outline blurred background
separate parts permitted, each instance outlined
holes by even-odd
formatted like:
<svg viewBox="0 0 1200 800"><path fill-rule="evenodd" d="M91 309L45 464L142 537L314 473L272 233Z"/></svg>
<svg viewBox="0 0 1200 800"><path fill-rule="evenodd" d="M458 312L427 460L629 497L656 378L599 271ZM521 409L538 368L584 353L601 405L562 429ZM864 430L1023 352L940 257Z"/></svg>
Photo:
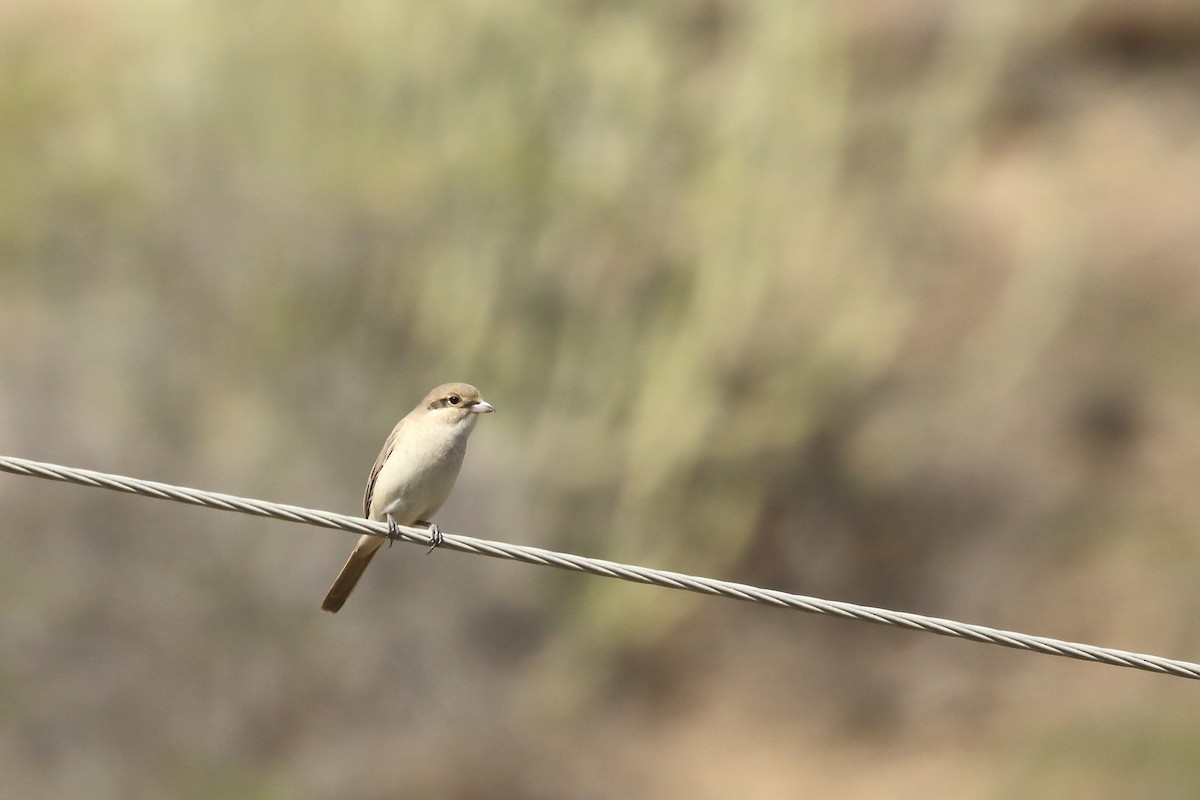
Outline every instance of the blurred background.
<svg viewBox="0 0 1200 800"><path fill-rule="evenodd" d="M1198 661L1200 657L1200 260L1200 5L1186 0L772 2L759 0L276 3L180 0L9 0L0 7L0 453L356 514L368 470L391 425L436 383L473 381L500 410L478 426L457 490L438 518L445 530ZM1200 698L1193 683L456 554L398 545L379 558L340 615L318 610L354 536L6 475L0 479L0 769L14 798L143 798L1193 798L1200 794Z"/></svg>

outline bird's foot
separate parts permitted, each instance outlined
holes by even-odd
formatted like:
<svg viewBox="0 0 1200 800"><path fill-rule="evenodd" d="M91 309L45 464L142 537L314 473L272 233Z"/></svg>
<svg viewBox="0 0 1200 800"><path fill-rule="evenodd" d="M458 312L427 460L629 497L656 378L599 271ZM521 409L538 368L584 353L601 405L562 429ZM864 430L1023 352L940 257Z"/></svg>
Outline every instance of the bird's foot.
<svg viewBox="0 0 1200 800"><path fill-rule="evenodd" d="M387 537L389 549L393 543L401 538L398 524L396 522L393 516L389 513L387 516L388 528Z"/></svg>
<svg viewBox="0 0 1200 800"><path fill-rule="evenodd" d="M427 554L432 552L436 548L440 546L444 541L444 537L436 523L432 522L425 522L423 521L417 524L423 524L428 528L430 536L430 546Z"/></svg>

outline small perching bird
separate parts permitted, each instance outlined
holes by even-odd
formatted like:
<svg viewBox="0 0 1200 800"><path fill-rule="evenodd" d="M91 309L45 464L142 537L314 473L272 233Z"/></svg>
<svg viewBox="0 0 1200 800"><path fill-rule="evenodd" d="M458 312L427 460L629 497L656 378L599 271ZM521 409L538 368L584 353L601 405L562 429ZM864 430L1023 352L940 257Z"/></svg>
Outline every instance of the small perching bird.
<svg viewBox="0 0 1200 800"><path fill-rule="evenodd" d="M493 412L495 408L483 399L476 387L463 383L447 383L434 389L394 427L374 463L364 493L364 516L370 520L387 521L391 532L395 533L398 526L427 525L434 546L441 542L441 533L431 519L449 496L461 468L469 437L481 414ZM321 609L331 612L340 610L385 538L363 534L324 599Z"/></svg>

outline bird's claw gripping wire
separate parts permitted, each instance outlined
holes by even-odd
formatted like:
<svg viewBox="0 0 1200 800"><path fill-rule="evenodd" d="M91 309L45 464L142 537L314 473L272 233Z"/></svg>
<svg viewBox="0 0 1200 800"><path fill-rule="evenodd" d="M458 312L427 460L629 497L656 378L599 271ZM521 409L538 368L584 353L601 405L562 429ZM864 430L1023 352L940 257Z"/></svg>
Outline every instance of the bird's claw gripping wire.
<svg viewBox="0 0 1200 800"><path fill-rule="evenodd" d="M432 522L426 522L422 521L418 523L424 525L428 528L430 537L430 545L427 554L431 553L434 549L440 546L444 542L444 537L436 523Z"/></svg>

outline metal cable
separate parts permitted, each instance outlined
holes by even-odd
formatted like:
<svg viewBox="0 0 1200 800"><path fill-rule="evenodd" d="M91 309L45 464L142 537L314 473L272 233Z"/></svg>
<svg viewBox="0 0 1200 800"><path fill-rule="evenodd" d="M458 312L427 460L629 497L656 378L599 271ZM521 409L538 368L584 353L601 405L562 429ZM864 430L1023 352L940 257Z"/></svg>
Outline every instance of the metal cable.
<svg viewBox="0 0 1200 800"><path fill-rule="evenodd" d="M1200 664L1003 630L932 617L798 595L731 582L458 535L445 534L441 548L671 588L942 635L1039 653L1142 670L1191 679L1200 679ZM387 524L334 513L22 459L0 455L0 471L94 487L363 534L387 536ZM428 546L431 537L422 529L400 527L400 540Z"/></svg>

